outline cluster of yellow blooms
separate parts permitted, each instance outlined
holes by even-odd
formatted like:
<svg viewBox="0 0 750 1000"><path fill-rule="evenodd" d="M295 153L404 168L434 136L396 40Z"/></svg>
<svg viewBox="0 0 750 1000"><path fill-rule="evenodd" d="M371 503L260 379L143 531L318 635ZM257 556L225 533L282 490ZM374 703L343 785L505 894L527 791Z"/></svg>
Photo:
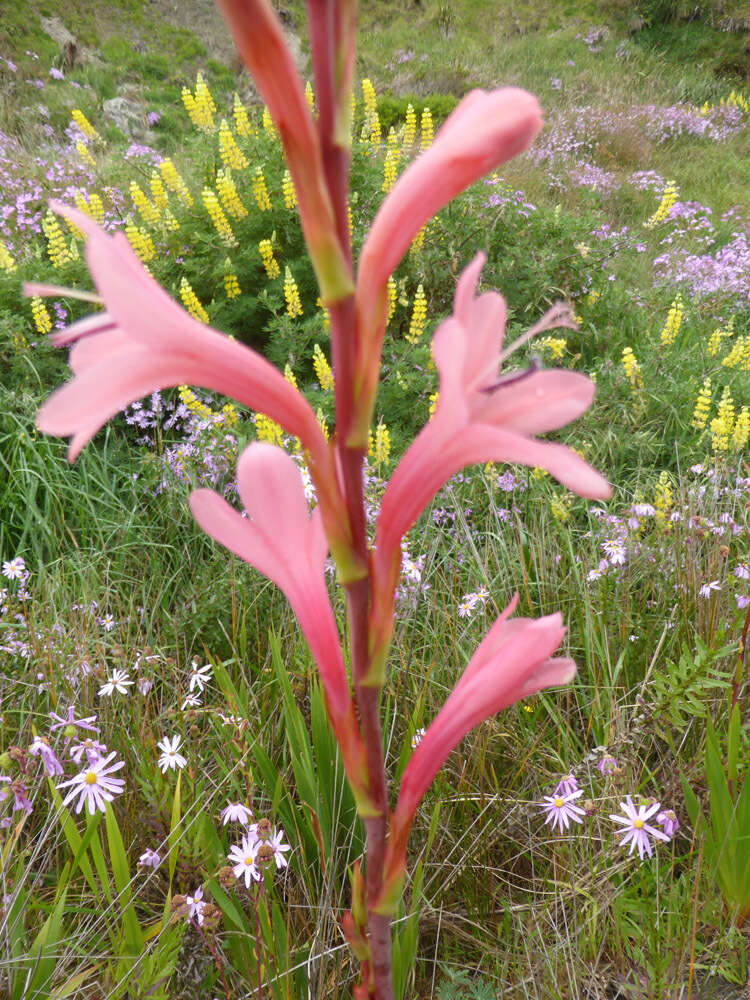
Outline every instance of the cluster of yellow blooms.
<svg viewBox="0 0 750 1000"><path fill-rule="evenodd" d="M634 389L639 389L643 388L643 379L640 365L631 347L628 346L623 349L622 356L622 362L626 376Z"/></svg>
<svg viewBox="0 0 750 1000"><path fill-rule="evenodd" d="M314 94L313 88L309 80L307 80L305 86L305 95L306 101L311 112L314 112L315 99Z"/></svg>
<svg viewBox="0 0 750 1000"><path fill-rule="evenodd" d="M156 225L159 223L161 214L159 208L151 202L136 181L131 181L129 187L130 195L136 208L143 220L148 225Z"/></svg>
<svg viewBox="0 0 750 1000"><path fill-rule="evenodd" d="M735 107L746 114L750 113L750 103L744 95L734 90L733 89L727 98L721 98L718 106L724 106ZM709 101L706 101L703 106L699 109L700 113L705 115L711 110L712 106Z"/></svg>
<svg viewBox="0 0 750 1000"><path fill-rule="evenodd" d="M733 449L740 453L745 452L750 438L750 411L747 406L743 406L735 422L732 440Z"/></svg>
<svg viewBox="0 0 750 1000"><path fill-rule="evenodd" d="M244 138L253 137L256 135L256 130L249 118L245 107L236 91L234 95L233 112L233 117L237 134Z"/></svg>
<svg viewBox="0 0 750 1000"><path fill-rule="evenodd" d="M684 315L684 305L682 301L680 293L678 293L670 307L666 321L661 333L661 344L665 346L672 345L675 341L681 327Z"/></svg>
<svg viewBox="0 0 750 1000"><path fill-rule="evenodd" d="M429 412L428 410L429 419L432 419L436 411L438 403L439 397L439 392L437 391L429 395Z"/></svg>
<svg viewBox="0 0 750 1000"><path fill-rule="evenodd" d="M225 288L228 298L232 299L239 296L241 291L236 274L232 273L227 273L224 277L224 282Z"/></svg>
<svg viewBox="0 0 750 1000"><path fill-rule="evenodd" d="M370 429L368 437L368 456L378 468L388 463L390 458L391 450L391 442L390 433L387 427L381 420L376 427L375 434Z"/></svg>
<svg viewBox="0 0 750 1000"><path fill-rule="evenodd" d="M259 209L262 211L272 210L272 204L261 165L257 166L255 172L252 184L254 196Z"/></svg>
<svg viewBox="0 0 750 1000"><path fill-rule="evenodd" d="M226 246L235 246L237 242L228 219L222 208L216 195L210 188L204 188L202 192L202 198L204 206L219 236Z"/></svg>
<svg viewBox="0 0 750 1000"><path fill-rule="evenodd" d="M279 446L283 445L283 428L264 413L256 413L254 419L258 441L267 442Z"/></svg>
<svg viewBox="0 0 750 1000"><path fill-rule="evenodd" d="M416 134L416 114L413 105L409 103L406 110L405 125L403 139L403 148L409 149L414 145Z"/></svg>
<svg viewBox="0 0 750 1000"><path fill-rule="evenodd" d="M552 360L559 360L563 358L567 344L566 338L562 337L556 337L547 336L539 338L536 342L536 346L543 351L547 352Z"/></svg>
<svg viewBox="0 0 750 1000"><path fill-rule="evenodd" d="M160 213L167 213L169 203L167 192L163 182L158 172L154 169L149 182L154 204ZM178 223L175 228L179 227Z"/></svg>
<svg viewBox="0 0 750 1000"><path fill-rule="evenodd" d="M216 174L216 188L224 208L228 214L237 219L241 219L247 216L248 212L240 198L230 170L230 168L219 169Z"/></svg>
<svg viewBox="0 0 750 1000"><path fill-rule="evenodd" d="M296 190L289 170L285 170L282 181L282 189L286 210L293 210L297 205L297 199Z"/></svg>
<svg viewBox="0 0 750 1000"><path fill-rule="evenodd" d="M31 300L31 307L33 320L39 333L43 335L49 333L52 329L52 322L48 311L41 298L34 296Z"/></svg>
<svg viewBox="0 0 750 1000"><path fill-rule="evenodd" d="M295 318L303 314L303 310L296 282L289 267L286 267L285 271L284 286L284 294L286 302L286 309L287 313L291 318Z"/></svg>
<svg viewBox="0 0 750 1000"><path fill-rule="evenodd" d="M325 415L319 406L316 410L316 416L323 435L326 441L328 441L330 436L327 421Z"/></svg>
<svg viewBox="0 0 750 1000"><path fill-rule="evenodd" d="M429 107L425 106L422 112L421 121L421 129L420 152L423 152L432 145L434 133L434 125L431 111Z"/></svg>
<svg viewBox="0 0 750 1000"><path fill-rule="evenodd" d="M330 365L322 350L316 342L313 349L313 367L321 389L325 391L332 391L335 385L333 373Z"/></svg>
<svg viewBox="0 0 750 1000"><path fill-rule="evenodd" d="M258 245L259 249L268 278L272 280L276 278L280 275L280 268L274 254L271 240L267 239L262 239Z"/></svg>
<svg viewBox="0 0 750 1000"><path fill-rule="evenodd" d="M97 131L89 121L84 113L80 109L76 108L71 111L71 117L83 135L89 140L103 142L101 135Z"/></svg>
<svg viewBox="0 0 750 1000"><path fill-rule="evenodd" d="M735 414L734 404L728 385L723 391L717 410L717 416L711 420L710 425L712 440L712 447L714 451L727 451L734 426Z"/></svg>
<svg viewBox="0 0 750 1000"><path fill-rule="evenodd" d="M237 143L226 119L222 119L219 128L219 155L225 167L237 170L242 170L248 166L248 161Z"/></svg>
<svg viewBox="0 0 750 1000"><path fill-rule="evenodd" d="M654 506L656 510L656 521L663 527L671 527L670 523L667 521L667 517L673 506L674 501L670 477L666 471L662 471L656 486L654 496Z"/></svg>
<svg viewBox="0 0 750 1000"><path fill-rule="evenodd" d="M76 140L76 149L83 162L92 167L96 167L96 163L88 148L82 139Z"/></svg>
<svg viewBox="0 0 750 1000"><path fill-rule="evenodd" d="M385 193L389 192L395 184L398 174L398 167L400 160L400 150L396 147L390 147L390 142L384 163L384 177L381 190ZM393 128L389 136L393 133Z"/></svg>
<svg viewBox="0 0 750 1000"><path fill-rule="evenodd" d="M738 338L728 355L722 360L722 366L732 368L737 368L746 372L750 372L750 335L745 335Z"/></svg>
<svg viewBox="0 0 750 1000"><path fill-rule="evenodd" d="M380 121L377 109L377 101L375 91L372 82L369 78L364 78L361 83L365 108L365 121L363 131L363 138L369 137L370 142L374 146L379 145L381 138L381 128Z"/></svg>
<svg viewBox="0 0 750 1000"><path fill-rule="evenodd" d="M395 280L391 274L388 279L387 285L388 301L388 306L387 321L389 324L394 314L398 299L397 288Z"/></svg>
<svg viewBox="0 0 750 1000"><path fill-rule="evenodd" d="M573 497L568 493L561 494L555 493L551 498L549 504L550 510L554 518L558 521L562 523L566 522L569 518L573 501Z"/></svg>
<svg viewBox="0 0 750 1000"><path fill-rule="evenodd" d="M203 131L212 131L214 127L213 115L217 110L214 100L200 72L198 71L194 95L186 86L182 88L181 94L184 105L193 124Z"/></svg>
<svg viewBox="0 0 750 1000"><path fill-rule="evenodd" d="M160 173L167 188L171 191L175 192L183 203L189 206L193 206L193 199L183 179L171 159L167 157L163 160L159 166Z"/></svg>
<svg viewBox="0 0 750 1000"><path fill-rule="evenodd" d="M316 304L321 310L323 314L323 327L324 331L329 330L330 326L330 313L328 309L323 302L319 295L316 300Z"/></svg>
<svg viewBox="0 0 750 1000"><path fill-rule="evenodd" d="M722 339L733 336L734 332L734 316L732 316L725 327L717 327L710 336L707 348L707 351L710 356L715 356L718 352Z"/></svg>
<svg viewBox="0 0 750 1000"><path fill-rule="evenodd" d="M97 193L92 193L87 196L85 192L78 189L75 193L75 201L77 209L87 215L100 225L104 225L104 209L102 201L100 197Z"/></svg>
<svg viewBox="0 0 750 1000"><path fill-rule="evenodd" d="M207 324L209 323L209 316L195 293L187 279L183 276L181 279L179 292L184 305L191 316L200 322Z"/></svg>
<svg viewBox="0 0 750 1000"><path fill-rule="evenodd" d="M14 259L3 242L0 240L0 268L8 273L13 273L16 269L16 264Z"/></svg>
<svg viewBox="0 0 750 1000"><path fill-rule="evenodd" d="M205 420L213 416L213 410L196 396L194 392L186 385L182 385L178 387L178 395L180 400L193 415Z"/></svg>
<svg viewBox="0 0 750 1000"><path fill-rule="evenodd" d="M672 208L676 202L678 197L678 187L674 181L669 181L666 186L662 196L661 201L656 211L644 224L645 228L653 228L667 219Z"/></svg>
<svg viewBox="0 0 750 1000"><path fill-rule="evenodd" d="M71 262L72 258L56 216L49 210L42 221L42 228L47 240L47 250L50 261L56 269L64 267Z"/></svg>
<svg viewBox="0 0 750 1000"><path fill-rule="evenodd" d="M267 107L264 106L262 117L262 125L269 138L274 139L278 138L278 134L272 117Z"/></svg>
<svg viewBox="0 0 750 1000"><path fill-rule="evenodd" d="M141 261L145 264L156 256L156 250L152 238L145 230L138 227L130 216L127 218L125 229L125 233L135 252Z"/></svg>
<svg viewBox="0 0 750 1000"><path fill-rule="evenodd" d="M411 344L416 344L419 340L423 332L427 313L427 302L425 293L421 282L418 286L415 296L409 330L405 337Z"/></svg>
<svg viewBox="0 0 750 1000"><path fill-rule="evenodd" d="M698 430L703 430L706 425L711 406L712 394L711 381L710 377L706 377L698 394L691 423L693 427Z"/></svg>

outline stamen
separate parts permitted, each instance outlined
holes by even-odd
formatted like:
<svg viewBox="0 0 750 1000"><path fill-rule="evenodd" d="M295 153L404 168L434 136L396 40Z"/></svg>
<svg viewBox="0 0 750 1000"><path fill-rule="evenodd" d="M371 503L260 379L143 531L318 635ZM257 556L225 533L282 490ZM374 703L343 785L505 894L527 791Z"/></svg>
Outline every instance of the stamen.
<svg viewBox="0 0 750 1000"><path fill-rule="evenodd" d="M58 296L68 298L72 298L92 302L96 304L103 305L103 301L101 297L95 293L91 292L43 283L26 282L23 286L23 296L30 297L34 296L43 297Z"/></svg>
<svg viewBox="0 0 750 1000"><path fill-rule="evenodd" d="M483 387L481 391L487 393L491 393L497 390L526 379L540 370L542 366L539 357L532 357L530 367L519 372L515 372L499 376L493 384Z"/></svg>
<svg viewBox="0 0 750 1000"><path fill-rule="evenodd" d="M557 302L542 317L542 318L500 354L500 363L504 362L508 357L531 339L541 333L554 328L565 327L574 330L578 328L573 317L573 312L570 306L562 302Z"/></svg>

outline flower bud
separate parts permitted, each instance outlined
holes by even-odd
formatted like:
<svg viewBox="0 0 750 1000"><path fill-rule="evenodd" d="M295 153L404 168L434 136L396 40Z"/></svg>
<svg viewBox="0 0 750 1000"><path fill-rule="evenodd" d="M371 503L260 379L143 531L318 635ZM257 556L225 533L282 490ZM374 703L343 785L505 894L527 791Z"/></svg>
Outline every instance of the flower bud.
<svg viewBox="0 0 750 1000"><path fill-rule="evenodd" d="M598 808L595 804L591 799L587 799L581 804L584 811L587 816L593 816L597 811L598 813Z"/></svg>
<svg viewBox="0 0 750 1000"><path fill-rule="evenodd" d="M203 926L210 930L216 929L221 919L221 910L214 903L206 903L202 910Z"/></svg>
<svg viewBox="0 0 750 1000"><path fill-rule="evenodd" d="M75 738L77 734L77 726L70 724L64 727L63 731L66 741Z"/></svg>
<svg viewBox="0 0 750 1000"><path fill-rule="evenodd" d="M256 834L259 840L268 840L272 834L272 826L271 821L267 818L260 818L257 823L256 830Z"/></svg>
<svg viewBox="0 0 750 1000"><path fill-rule="evenodd" d="M274 849L268 843L261 843L259 847L257 848L255 856L255 862L258 867L264 867L270 864L274 858Z"/></svg>
<svg viewBox="0 0 750 1000"><path fill-rule="evenodd" d="M235 882L235 878L232 866L224 866L218 870L216 877L219 883L223 888L228 889L233 887Z"/></svg>
<svg viewBox="0 0 750 1000"><path fill-rule="evenodd" d="M176 920L188 915L188 908L185 896L180 894L177 894L172 898L170 906L173 918Z"/></svg>
<svg viewBox="0 0 750 1000"><path fill-rule="evenodd" d="M11 745L7 752L11 760L17 763L21 763L24 758L24 751L19 747L15 745Z"/></svg>

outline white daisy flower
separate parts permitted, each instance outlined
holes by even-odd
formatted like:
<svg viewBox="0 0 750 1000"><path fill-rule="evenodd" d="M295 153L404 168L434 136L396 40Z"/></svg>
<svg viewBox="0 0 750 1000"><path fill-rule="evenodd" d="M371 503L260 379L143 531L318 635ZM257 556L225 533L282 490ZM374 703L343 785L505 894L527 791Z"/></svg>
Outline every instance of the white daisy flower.
<svg viewBox="0 0 750 1000"><path fill-rule="evenodd" d="M168 769L181 769L186 765L187 761L185 757L178 752L182 742L181 736L175 735L170 739L166 737L157 743L157 747L162 751L161 755L158 760L158 765L164 775Z"/></svg>
<svg viewBox="0 0 750 1000"><path fill-rule="evenodd" d="M125 783L123 779L110 777L112 773L124 767L124 761L111 762L116 755L114 750L108 756L89 764L88 768L78 775L58 785L57 790L71 786L62 804L66 805L79 795L75 810L78 815L85 804L91 816L98 810L102 812L106 811L106 803L111 801L124 790Z"/></svg>

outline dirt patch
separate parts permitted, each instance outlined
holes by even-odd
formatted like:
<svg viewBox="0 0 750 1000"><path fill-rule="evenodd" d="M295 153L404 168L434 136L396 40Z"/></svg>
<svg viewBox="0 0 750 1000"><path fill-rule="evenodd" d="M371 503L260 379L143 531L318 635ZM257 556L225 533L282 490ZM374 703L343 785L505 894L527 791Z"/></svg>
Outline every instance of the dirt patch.
<svg viewBox="0 0 750 1000"><path fill-rule="evenodd" d="M239 68L241 64L232 37L214 0L150 0L143 12L147 19L163 20L175 27L191 31L205 47L209 56L231 67Z"/></svg>

